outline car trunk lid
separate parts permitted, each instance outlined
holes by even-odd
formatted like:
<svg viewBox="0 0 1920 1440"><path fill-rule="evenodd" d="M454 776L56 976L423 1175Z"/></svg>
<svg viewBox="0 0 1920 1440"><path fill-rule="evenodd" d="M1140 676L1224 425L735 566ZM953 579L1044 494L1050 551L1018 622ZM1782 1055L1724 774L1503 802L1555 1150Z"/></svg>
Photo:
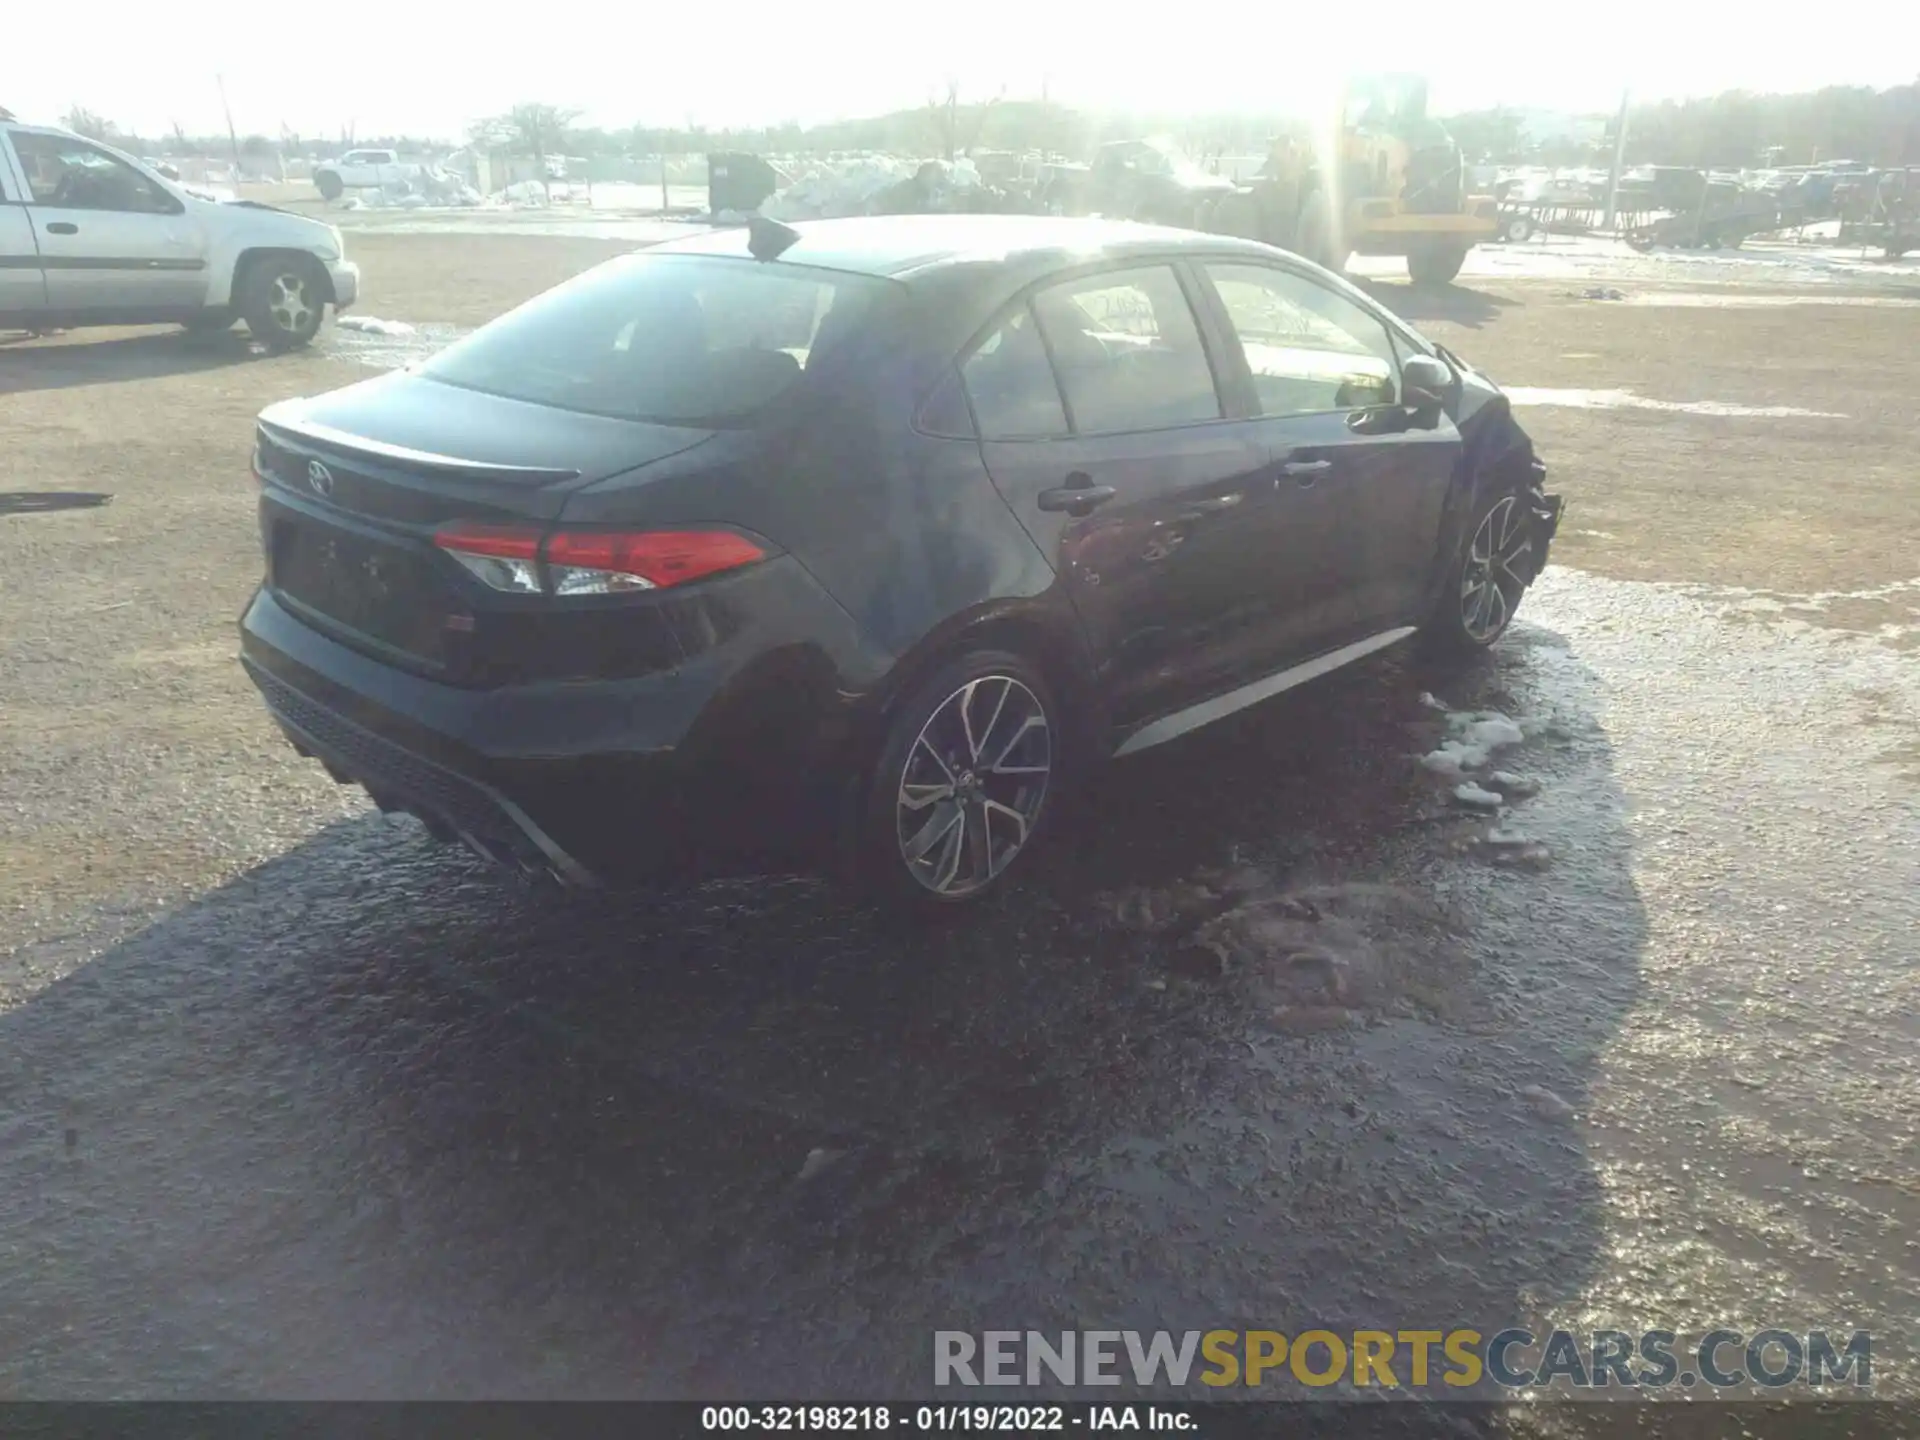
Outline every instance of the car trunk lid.
<svg viewBox="0 0 1920 1440"><path fill-rule="evenodd" d="M673 664L678 654L669 628L644 605L596 618L554 614L538 597L490 595L434 544L435 531L454 522L551 525L576 490L612 476L630 474L703 444L712 432L569 413L408 376L394 376L321 398L272 406L258 421L255 467L263 486L262 527L270 589L311 623L361 650L459 683L482 684L530 678L572 678L593 670L597 656L617 655L628 674Z"/></svg>

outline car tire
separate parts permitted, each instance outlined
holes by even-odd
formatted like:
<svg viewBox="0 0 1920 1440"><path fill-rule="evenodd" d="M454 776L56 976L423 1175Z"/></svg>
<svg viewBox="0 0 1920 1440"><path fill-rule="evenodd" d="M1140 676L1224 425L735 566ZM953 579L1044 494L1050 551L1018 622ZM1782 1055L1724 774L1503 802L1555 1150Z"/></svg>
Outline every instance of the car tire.
<svg viewBox="0 0 1920 1440"><path fill-rule="evenodd" d="M1468 252L1466 247L1442 244L1420 247L1408 255L1407 262L1410 279L1415 286L1439 286L1448 284L1456 278L1463 266Z"/></svg>
<svg viewBox="0 0 1920 1440"><path fill-rule="evenodd" d="M327 291L326 275L317 261L306 255L271 255L256 260L247 267L237 283L239 309L253 337L272 351L284 351L307 346L317 333L324 316Z"/></svg>
<svg viewBox="0 0 1920 1440"><path fill-rule="evenodd" d="M1521 243L1531 238L1534 232L1534 221L1530 215L1512 215L1503 224L1502 238L1509 243Z"/></svg>
<svg viewBox="0 0 1920 1440"><path fill-rule="evenodd" d="M1456 554L1449 562L1432 610L1421 630L1422 645L1430 654L1462 658L1490 649L1505 633L1531 580L1530 564L1535 537L1533 516L1525 495L1506 489L1476 506Z"/></svg>
<svg viewBox="0 0 1920 1440"><path fill-rule="evenodd" d="M1013 866L1031 849L1056 801L1065 728L1061 711L1040 669L1013 652L983 649L960 655L914 684L891 714L865 787L859 822L860 879L868 896L894 908L938 913L976 902L1001 887Z"/></svg>
<svg viewBox="0 0 1920 1440"><path fill-rule="evenodd" d="M344 192L344 186L341 177L335 172L323 170L315 174L314 179L317 190L323 199L330 202L339 199Z"/></svg>

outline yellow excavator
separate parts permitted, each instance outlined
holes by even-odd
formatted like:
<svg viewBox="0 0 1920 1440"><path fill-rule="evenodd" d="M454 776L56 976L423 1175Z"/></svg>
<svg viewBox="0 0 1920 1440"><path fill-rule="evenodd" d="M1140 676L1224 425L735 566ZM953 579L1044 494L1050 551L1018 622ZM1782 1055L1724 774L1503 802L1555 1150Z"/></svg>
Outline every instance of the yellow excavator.
<svg viewBox="0 0 1920 1440"><path fill-rule="evenodd" d="M1349 85L1324 142L1309 145L1292 136L1274 141L1259 177L1237 194L1213 205L1205 228L1241 234L1296 251L1333 270L1343 269L1352 254L1404 256L1415 284L1443 284L1455 278L1473 244L1494 239L1499 229L1497 200L1470 193L1462 152L1442 125L1428 115L1426 83L1418 76L1392 75L1357 80Z"/></svg>

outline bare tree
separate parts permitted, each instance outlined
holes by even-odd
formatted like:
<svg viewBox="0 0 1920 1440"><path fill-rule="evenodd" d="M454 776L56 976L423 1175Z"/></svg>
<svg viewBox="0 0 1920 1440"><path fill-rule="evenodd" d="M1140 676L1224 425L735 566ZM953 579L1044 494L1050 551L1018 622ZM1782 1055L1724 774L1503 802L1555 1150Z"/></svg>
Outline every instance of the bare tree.
<svg viewBox="0 0 1920 1440"><path fill-rule="evenodd" d="M471 137L477 145L505 146L534 158L543 188L547 185L547 159L550 154L564 152L567 135L581 111L545 103L530 102L514 106L508 113L481 121L471 129Z"/></svg>
<svg viewBox="0 0 1920 1440"><path fill-rule="evenodd" d="M117 133L117 126L97 113L76 104L67 113L62 122L65 128L75 133L95 140L106 141L112 139Z"/></svg>
<svg viewBox="0 0 1920 1440"><path fill-rule="evenodd" d="M943 158L950 162L954 159L958 141L959 86L956 79L950 77L945 81L945 98L929 98L928 111L936 141L936 146Z"/></svg>

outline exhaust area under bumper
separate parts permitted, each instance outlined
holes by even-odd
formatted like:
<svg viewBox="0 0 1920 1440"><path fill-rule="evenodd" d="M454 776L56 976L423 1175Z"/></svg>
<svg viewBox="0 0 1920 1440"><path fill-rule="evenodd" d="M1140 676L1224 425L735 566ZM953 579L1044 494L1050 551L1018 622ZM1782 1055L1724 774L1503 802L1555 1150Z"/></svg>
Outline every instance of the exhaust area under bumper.
<svg viewBox="0 0 1920 1440"><path fill-rule="evenodd" d="M261 692L270 713L299 754L319 761L339 784L359 784L382 811L415 815L438 839L461 842L481 857L566 886L597 889L600 879L535 824L520 807L490 786L424 758L315 703L243 655L242 663Z"/></svg>

